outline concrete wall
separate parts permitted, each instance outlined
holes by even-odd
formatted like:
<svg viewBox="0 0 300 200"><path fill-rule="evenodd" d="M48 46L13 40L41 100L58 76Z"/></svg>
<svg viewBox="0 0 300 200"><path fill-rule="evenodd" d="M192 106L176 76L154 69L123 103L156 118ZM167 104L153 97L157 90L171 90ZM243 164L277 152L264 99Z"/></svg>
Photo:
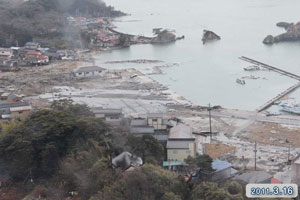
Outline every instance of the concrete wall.
<svg viewBox="0 0 300 200"><path fill-rule="evenodd" d="M189 156L195 157L196 153L195 143L190 143L189 148L190 149L168 149L167 152L167 159L170 160L178 160L182 162L183 164L184 162L184 160Z"/></svg>
<svg viewBox="0 0 300 200"><path fill-rule="evenodd" d="M13 119L18 119L23 120L30 114L30 110L25 110L27 111L21 111L11 112L11 115Z"/></svg>

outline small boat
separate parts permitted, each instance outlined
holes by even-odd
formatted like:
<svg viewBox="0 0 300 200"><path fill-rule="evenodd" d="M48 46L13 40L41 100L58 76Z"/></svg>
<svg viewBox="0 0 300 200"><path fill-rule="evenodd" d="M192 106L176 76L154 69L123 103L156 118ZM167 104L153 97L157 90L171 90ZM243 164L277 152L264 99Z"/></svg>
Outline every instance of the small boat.
<svg viewBox="0 0 300 200"><path fill-rule="evenodd" d="M256 71L260 70L260 67L253 65L254 66L245 67L244 70L247 71Z"/></svg>
<svg viewBox="0 0 300 200"><path fill-rule="evenodd" d="M279 100L277 100L273 102L273 105L278 105L282 102Z"/></svg>
<svg viewBox="0 0 300 200"><path fill-rule="evenodd" d="M300 115L300 107L295 107L289 106L285 104L281 104L280 106L282 111L288 112L294 114Z"/></svg>
<svg viewBox="0 0 300 200"><path fill-rule="evenodd" d="M236 79L236 83L238 83L244 85L246 84L245 80L240 79Z"/></svg>

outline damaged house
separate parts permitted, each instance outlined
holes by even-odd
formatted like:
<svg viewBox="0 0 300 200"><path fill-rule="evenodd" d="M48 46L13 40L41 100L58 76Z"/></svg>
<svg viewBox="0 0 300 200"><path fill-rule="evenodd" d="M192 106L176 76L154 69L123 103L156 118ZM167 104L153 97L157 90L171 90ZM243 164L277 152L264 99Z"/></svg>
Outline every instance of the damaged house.
<svg viewBox="0 0 300 200"><path fill-rule="evenodd" d="M77 78L86 78L100 76L100 77L105 75L106 69L102 68L103 67L94 66L90 66L88 67L82 67L77 70L74 72L74 76Z"/></svg>
<svg viewBox="0 0 300 200"><path fill-rule="evenodd" d="M104 120L108 123L112 125L118 126L121 125L122 119L123 121L123 116L122 109L104 108L100 107L96 107L92 109L92 111L94 114L96 118L100 118Z"/></svg>
<svg viewBox="0 0 300 200"><path fill-rule="evenodd" d="M25 119L30 113L32 109L31 105L27 102L16 102L12 103L4 102L0 102L0 116L1 116L0 120L2 119L8 120L12 119L21 120Z"/></svg>
<svg viewBox="0 0 300 200"><path fill-rule="evenodd" d="M135 135L138 136L147 135L151 135L155 138L160 142L165 145L168 139L168 135L169 125L168 119L164 118L164 117L163 113L147 113L146 116L138 118L132 119L130 123L130 132Z"/></svg>

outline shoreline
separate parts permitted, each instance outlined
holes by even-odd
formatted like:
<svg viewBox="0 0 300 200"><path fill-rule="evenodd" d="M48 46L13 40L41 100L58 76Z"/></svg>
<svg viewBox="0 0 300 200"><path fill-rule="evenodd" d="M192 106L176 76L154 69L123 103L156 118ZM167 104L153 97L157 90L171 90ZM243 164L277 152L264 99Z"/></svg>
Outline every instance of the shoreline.
<svg viewBox="0 0 300 200"><path fill-rule="evenodd" d="M66 78L73 70L79 67L92 65L87 62L74 61L72 62L60 62L47 66L29 68L25 68L21 71L17 72L12 72L0 73L1 82L5 76L8 80L5 83L6 88L20 88L19 85L22 85L21 93L27 94L26 99L31 101L34 108L39 109L48 107L51 101L66 98L71 98L77 103L84 103L91 107L121 108L124 112L125 117L136 117L151 112L155 113L159 112L165 114L167 118L177 117L184 123L189 126L196 132L208 130L208 113L206 108L192 103L188 100L152 78L151 76L143 73L135 68L127 69L109 69L105 77L97 77L89 79L70 79ZM213 130L219 133L213 136L213 139L209 149L218 152L218 148L225 145L230 151L220 152L220 158L231 161L235 167L240 168L243 157L248 157L247 169L251 169L253 162L253 158L249 156L253 148L254 141L259 140L259 151L261 158L258 163L258 168L266 170L275 174L283 170L282 161L286 158L287 148L283 138L287 137L292 141L296 141L299 136L298 130L300 126L300 117L291 116L269 117L250 111L246 111L233 109L219 108L212 111L212 124ZM296 156L298 151L300 151L300 143L292 143L291 156ZM278 161L267 161L272 157L278 157ZM95 52L89 52L88 56L95 55ZM136 74L138 75L132 79L131 77ZM276 131L280 130L280 136ZM32 87L36 88L35 92Z"/></svg>

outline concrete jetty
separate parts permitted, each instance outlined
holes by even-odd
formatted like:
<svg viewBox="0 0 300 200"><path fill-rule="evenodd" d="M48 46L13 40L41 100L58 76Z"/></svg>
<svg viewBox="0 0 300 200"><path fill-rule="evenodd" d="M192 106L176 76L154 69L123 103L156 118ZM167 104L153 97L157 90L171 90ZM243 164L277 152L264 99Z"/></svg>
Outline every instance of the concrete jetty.
<svg viewBox="0 0 300 200"><path fill-rule="evenodd" d="M261 112L268 108L276 101L287 95L298 88L299 86L300 88L300 76L297 75L293 73L280 69L276 67L272 66L266 64L244 56L243 56L238 59L240 59L250 63L266 69L273 71L278 73L289 77L295 79L299 81L298 83L290 87L273 98L261 106L256 110L257 112Z"/></svg>

